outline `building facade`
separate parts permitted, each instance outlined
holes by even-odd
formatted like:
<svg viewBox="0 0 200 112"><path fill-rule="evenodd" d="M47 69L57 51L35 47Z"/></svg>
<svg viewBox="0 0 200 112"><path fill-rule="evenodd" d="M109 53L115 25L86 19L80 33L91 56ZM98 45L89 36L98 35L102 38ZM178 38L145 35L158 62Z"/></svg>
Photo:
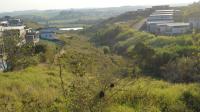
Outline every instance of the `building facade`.
<svg viewBox="0 0 200 112"><path fill-rule="evenodd" d="M191 27L190 23L178 22L176 21L179 21L181 13L179 10L175 10L166 8L165 10L155 10L147 19L146 26L147 26L146 30L151 33L155 34L164 35L174 35L183 34L191 31Z"/></svg>
<svg viewBox="0 0 200 112"><path fill-rule="evenodd" d="M33 43L34 45L39 42L39 31L35 31L31 29L27 29L26 32L26 36L25 37L26 43Z"/></svg>
<svg viewBox="0 0 200 112"><path fill-rule="evenodd" d="M189 23L165 23L163 24L157 24L157 29L156 34L165 35L177 35L181 34L190 33L191 31L191 24Z"/></svg>

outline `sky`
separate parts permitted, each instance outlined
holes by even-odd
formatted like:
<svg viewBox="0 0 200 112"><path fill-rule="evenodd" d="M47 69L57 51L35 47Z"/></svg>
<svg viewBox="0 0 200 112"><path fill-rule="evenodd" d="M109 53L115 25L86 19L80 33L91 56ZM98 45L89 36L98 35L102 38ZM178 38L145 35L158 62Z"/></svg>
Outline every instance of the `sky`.
<svg viewBox="0 0 200 112"><path fill-rule="evenodd" d="M144 6L157 5L172 4L187 3L191 3L200 0L0 0L0 12L16 11L29 10L41 10L56 9L60 9L79 8L95 8L110 7L129 6Z"/></svg>

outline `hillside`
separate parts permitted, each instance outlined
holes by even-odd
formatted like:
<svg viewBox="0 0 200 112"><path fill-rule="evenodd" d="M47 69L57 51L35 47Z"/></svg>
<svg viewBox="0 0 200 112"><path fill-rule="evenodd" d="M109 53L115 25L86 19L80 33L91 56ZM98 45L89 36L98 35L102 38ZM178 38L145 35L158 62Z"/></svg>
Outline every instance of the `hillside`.
<svg viewBox="0 0 200 112"><path fill-rule="evenodd" d="M19 17L23 19L27 19L34 22L38 22L44 24L46 24L48 20L48 22L50 26L70 27L82 26L86 25L91 25L95 24L100 21L102 21L111 17L113 17L119 15L128 11L132 11L145 8L145 6L126 6L122 7L118 7L104 8L79 9L75 9L57 10L50 10L42 11L38 10L22 11L10 12L6 13L2 13L1 12L0 17L3 16L9 15L10 16L15 16Z"/></svg>
<svg viewBox="0 0 200 112"><path fill-rule="evenodd" d="M86 99L94 96L99 92L90 93L89 94L90 90L84 90L84 88L78 89L79 93L71 91L78 94L73 95L73 99L78 99L73 101L72 96L65 99L62 94L62 90L60 85L60 81L57 68L51 68L51 69L44 65L40 65L36 67L31 67L19 72L12 73L0 74L0 98L1 105L0 106L1 111L8 111L23 112L30 111L28 112L43 111L49 112L56 111L60 111L65 112L72 111L73 107L72 104L76 105L76 111L81 111L78 109L82 109L81 112L86 112L88 107L92 107L92 103L90 103L90 99ZM105 97L107 97L100 102L103 104L100 110L106 112L136 112L140 111L145 112L178 112L182 111L195 112L199 112L199 106L198 106L200 102L199 97L199 84L172 84L162 81L155 80L150 78L140 78L135 81L131 79L120 82L115 89L107 93ZM64 72L63 80L65 81L65 85L70 85L69 80L72 80L75 76L70 73ZM115 91L119 91L114 97L109 98ZM81 88L86 85L80 85ZM66 89L71 89L70 87L66 87ZM84 105L84 107L77 107ZM120 91L116 88L120 88ZM97 86L94 87L97 88Z"/></svg>
<svg viewBox="0 0 200 112"><path fill-rule="evenodd" d="M188 6L184 7L183 8L184 15L186 18L191 17L196 17L200 16L200 2L195 2L197 3L194 3Z"/></svg>
<svg viewBox="0 0 200 112"><path fill-rule="evenodd" d="M143 73L148 75L166 79L167 80L184 82L185 81L181 78L188 77L184 80L190 81L195 81L200 82L199 77L200 79L199 73L200 65L199 61L190 61L193 60L199 60L200 42L200 38L199 34L194 35L170 36L157 36L147 33L138 31L125 25L112 25L114 26L105 27L97 31L97 33L94 33L91 39L97 46L108 46L111 52L119 54L130 58L135 61L135 65L139 66ZM184 77L182 73L183 69L180 67L184 67L192 69L185 70ZM179 69L182 71L172 71L170 67L178 67L175 69ZM191 63L185 66L184 63ZM180 66L179 64L184 64ZM179 63L177 66L176 63Z"/></svg>
<svg viewBox="0 0 200 112"><path fill-rule="evenodd" d="M35 15L29 17L25 14L27 18L25 22L28 26L36 28L43 27L44 22L49 21L51 25L79 25L83 23L92 26L87 28L82 31L64 32L57 32L57 38L64 44L59 44L54 41L42 40L34 46L33 44L27 44L20 46L16 46L18 37L12 34L16 32L8 32L5 39L5 51L8 55L7 56L8 69L0 74L0 111L5 112L200 112L200 33L196 33L173 36L164 36L154 35L137 29L138 24L142 23L148 15L146 12L140 13L133 11L122 13L125 10L132 10L131 6L126 8L120 12L118 8L89 10L90 9L80 10L70 10L59 12L59 16L55 16L56 11L52 11L52 16L44 18L43 14L39 14L34 18ZM38 23L43 23L42 25L30 20L35 19ZM110 11L117 12L109 15ZM76 18L81 18L78 23ZM108 17L118 15L118 16L110 18ZM107 11L109 13L104 15Z"/></svg>
<svg viewBox="0 0 200 112"><path fill-rule="evenodd" d="M92 43L85 37L71 33L60 34L58 35L61 40L66 42L64 46L60 46L51 42L42 40L40 44L35 48L36 52L41 51L36 59L39 63L28 63L24 61L20 64L12 71L4 73L0 73L0 103L1 101L0 109L3 111L8 111L31 112L40 111L87 112L97 112L101 111L106 112L161 112L180 112L184 111L189 112L199 112L200 95L199 76L200 67L199 58L199 47L200 39L199 35L193 35L192 39L190 34L178 37L161 37L142 32L136 31L128 26L114 25L107 28L101 29L101 33L92 38ZM29 65L22 69L21 69L19 65ZM98 48L92 45L95 44Z"/></svg>

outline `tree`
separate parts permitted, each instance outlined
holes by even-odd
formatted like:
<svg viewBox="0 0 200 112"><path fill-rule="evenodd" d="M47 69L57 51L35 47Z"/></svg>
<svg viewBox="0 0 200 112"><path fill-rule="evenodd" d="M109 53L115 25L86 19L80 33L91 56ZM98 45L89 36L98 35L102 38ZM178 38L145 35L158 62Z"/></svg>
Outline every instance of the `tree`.
<svg viewBox="0 0 200 112"><path fill-rule="evenodd" d="M153 64L154 60L155 51L151 48L142 43L137 43L139 44L136 44L133 50L133 57L135 58L136 62L136 64L138 64L142 70L144 72L150 74L154 72L154 62Z"/></svg>
<svg viewBox="0 0 200 112"><path fill-rule="evenodd" d="M172 82L187 82L185 83L194 82L199 82L200 80L200 64L199 62L200 58L198 57L183 57L178 59L177 59L174 61L172 61L167 64L163 67L163 71L162 74L163 78Z"/></svg>
<svg viewBox="0 0 200 112"><path fill-rule="evenodd" d="M8 30L10 31L5 31L3 34L2 40L3 46L3 57L5 60L7 67L6 71L11 71L15 69L19 69L24 68L31 64L36 64L37 62L37 58L38 57L34 56L34 52L33 45L29 44L29 45L23 43L22 41L23 39L19 37L19 31L17 30Z"/></svg>

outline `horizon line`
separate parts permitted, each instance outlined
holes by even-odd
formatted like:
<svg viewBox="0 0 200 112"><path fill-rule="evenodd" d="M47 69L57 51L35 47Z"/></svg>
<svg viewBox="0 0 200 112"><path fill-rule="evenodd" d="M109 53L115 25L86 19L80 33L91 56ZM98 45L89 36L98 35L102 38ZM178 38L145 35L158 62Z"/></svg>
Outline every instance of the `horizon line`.
<svg viewBox="0 0 200 112"><path fill-rule="evenodd" d="M60 11L65 10L79 10L84 9L82 10L89 9L98 9L113 8L128 7L142 7L146 8L154 6L159 6L159 5L123 5L121 6L115 6L101 7L87 7L73 8L67 8L63 9L65 8L55 9L51 8L53 9L32 9L22 10L18 10L6 11L0 12L0 14L7 13L19 12L32 11L54 11L58 10L56 11L62 10ZM182 3L168 4L160 4L160 7L161 6L164 5L175 6L177 7L184 6L188 5L195 2L188 2L186 3Z"/></svg>

